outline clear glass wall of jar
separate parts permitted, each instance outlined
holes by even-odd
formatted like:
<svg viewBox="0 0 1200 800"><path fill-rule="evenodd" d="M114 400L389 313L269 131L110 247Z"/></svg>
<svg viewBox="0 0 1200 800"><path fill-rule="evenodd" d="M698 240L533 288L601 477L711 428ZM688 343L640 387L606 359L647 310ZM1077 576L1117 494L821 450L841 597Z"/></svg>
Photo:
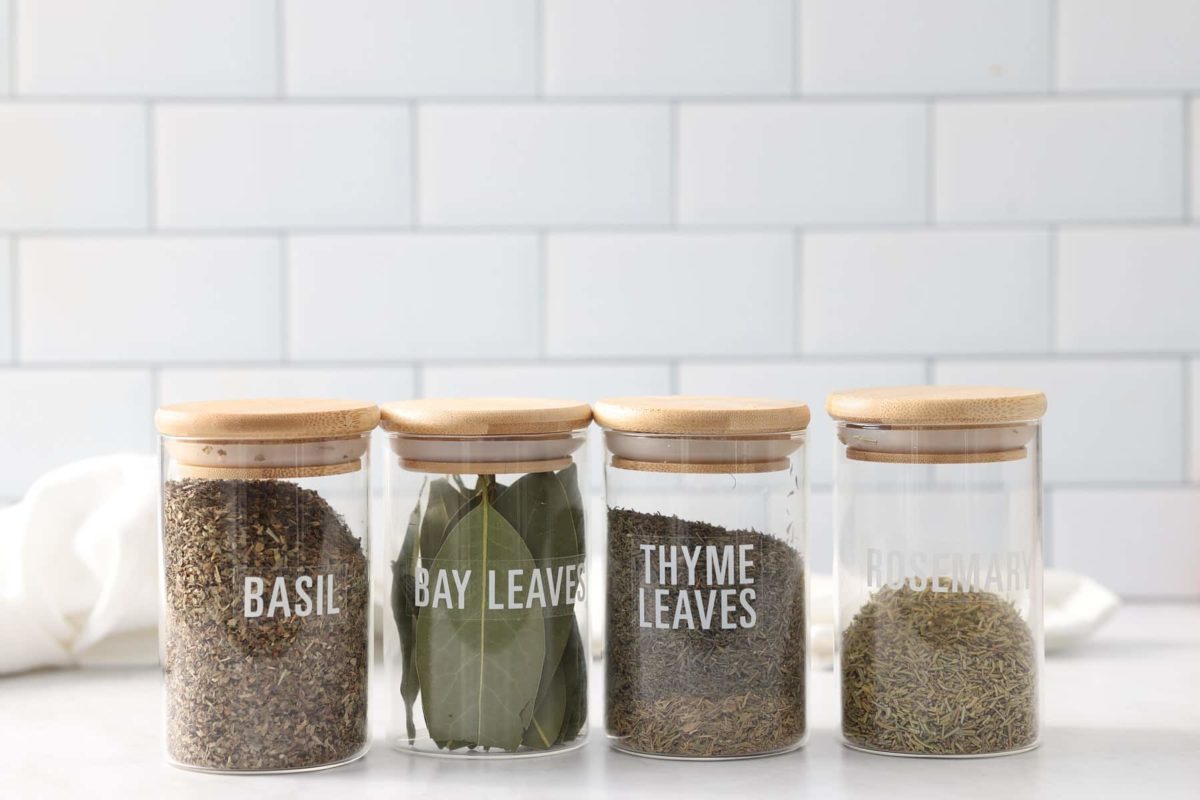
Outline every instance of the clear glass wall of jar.
<svg viewBox="0 0 1200 800"><path fill-rule="evenodd" d="M629 397L604 400L595 405L596 420L604 428L607 525L606 729L613 747L629 753L664 758L703 759L743 758L784 752L800 746L806 738L807 629L804 438L810 412L804 404L744 398L688 397Z"/></svg>
<svg viewBox="0 0 1200 800"><path fill-rule="evenodd" d="M382 416L391 451L386 472L387 555L392 571L384 638L389 742L399 750L458 757L532 756L573 749L585 742L590 654L587 606L586 466L584 442L592 411L587 404L543 399L486 398L406 401L384 405Z"/></svg>
<svg viewBox="0 0 1200 800"><path fill-rule="evenodd" d="M839 426L835 460L835 551L838 598L837 651L844 743L861 750L909 756L984 756L1024 751L1038 745L1040 730L1040 677L1043 646L1040 421L1047 405L1041 392L1020 389L921 386L856 390L831 394L826 407Z"/></svg>
<svg viewBox="0 0 1200 800"><path fill-rule="evenodd" d="M166 701L165 740L168 760L179 767L218 772L282 772L324 768L363 756L369 745L367 714L371 619L368 525L368 450L379 412L374 404L332 400L246 400L180 404L160 408L155 418L162 444L160 653L164 672Z"/></svg>

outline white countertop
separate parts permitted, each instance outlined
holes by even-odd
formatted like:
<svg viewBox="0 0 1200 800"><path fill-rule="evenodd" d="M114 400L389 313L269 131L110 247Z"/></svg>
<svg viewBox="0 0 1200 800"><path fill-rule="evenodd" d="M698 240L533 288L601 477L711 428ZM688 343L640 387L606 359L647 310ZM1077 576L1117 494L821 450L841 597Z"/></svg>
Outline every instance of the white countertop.
<svg viewBox="0 0 1200 800"><path fill-rule="evenodd" d="M1148 605L1125 608L1095 639L1077 652L1053 656L1046 661L1044 744L1034 752L1002 758L959 760L902 759L857 753L838 744L832 673L816 672L810 685L811 740L802 751L773 758L713 763L657 761L618 754L607 748L593 709L591 741L579 751L545 758L466 761L399 754L378 743L362 761L342 768L300 775L236 777L189 773L166 765L160 755L160 688L157 669L127 669L43 672L0 679L0 798L199 798L375 798L399 800L416 797L457 798L620 798L775 797L832 799L850 797L976 800L1026 798L1200 798L1200 606Z"/></svg>

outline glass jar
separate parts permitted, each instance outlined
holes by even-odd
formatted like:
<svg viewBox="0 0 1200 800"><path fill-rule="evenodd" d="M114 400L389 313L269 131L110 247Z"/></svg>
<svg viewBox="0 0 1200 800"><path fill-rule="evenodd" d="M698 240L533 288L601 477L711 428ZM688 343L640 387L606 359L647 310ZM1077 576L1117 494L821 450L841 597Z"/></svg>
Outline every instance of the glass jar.
<svg viewBox="0 0 1200 800"><path fill-rule="evenodd" d="M588 404L544 399L486 398L405 401L383 405L382 417L392 453L386 472L387 551L393 574L384 643L388 709L388 739L396 749L450 756L478 757L535 755L578 748L585 741L589 656L585 511L585 430L592 416Z"/></svg>
<svg viewBox="0 0 1200 800"><path fill-rule="evenodd" d="M296 399L199 402L164 406L155 415L161 438L161 569L160 654L165 678L167 758L177 766L216 772L285 772L334 766L363 756L369 744L367 720L368 671L371 660L367 467L370 433L379 420L376 405L349 401Z"/></svg>
<svg viewBox="0 0 1200 800"><path fill-rule="evenodd" d="M844 743L873 752L919 756L980 756L1019 752L1039 744L1039 677L1043 649L1040 421L1047 405L1043 393L1024 389L919 386L848 391L829 395L827 409L838 425L835 465L835 550L838 597L837 651Z"/></svg>
<svg viewBox="0 0 1200 800"><path fill-rule="evenodd" d="M595 419L603 427L606 447L607 560L606 725L611 744L621 751L662 758L723 759L768 755L798 748L806 739L807 599L804 438L810 412L804 404L744 398L694 397L629 397L604 400L595 405Z"/></svg>

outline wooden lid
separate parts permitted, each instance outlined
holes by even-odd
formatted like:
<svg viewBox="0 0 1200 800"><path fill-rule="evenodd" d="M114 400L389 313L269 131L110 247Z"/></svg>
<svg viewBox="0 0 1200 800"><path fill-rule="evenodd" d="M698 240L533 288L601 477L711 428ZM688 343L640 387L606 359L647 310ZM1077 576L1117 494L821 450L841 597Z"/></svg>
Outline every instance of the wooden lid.
<svg viewBox="0 0 1200 800"><path fill-rule="evenodd" d="M155 421L159 433L174 437L190 437L220 440L257 440L266 441L327 439L360 435L372 431L379 422L379 410L375 404L355 401L331 399L274 398L206 401L163 406L156 412Z"/></svg>
<svg viewBox="0 0 1200 800"><path fill-rule="evenodd" d="M805 403L746 397L687 396L643 396L607 398L594 405L595 420L604 427L618 432L699 435L764 434L805 430L810 420L810 412Z"/></svg>
<svg viewBox="0 0 1200 800"><path fill-rule="evenodd" d="M1046 398L1042 392L1030 389L997 387L949 386L907 386L903 387L880 387L834 392L826 400L826 411L835 419L852 423L890 425L929 425L940 426L1001 424L1041 419L1046 410Z"/></svg>
<svg viewBox="0 0 1200 800"><path fill-rule="evenodd" d="M492 398L449 398L402 401L385 404L381 407L382 426L386 431L417 435L442 436L490 436L565 433L587 427L592 417L591 408L585 403L557 399L496 397Z"/></svg>

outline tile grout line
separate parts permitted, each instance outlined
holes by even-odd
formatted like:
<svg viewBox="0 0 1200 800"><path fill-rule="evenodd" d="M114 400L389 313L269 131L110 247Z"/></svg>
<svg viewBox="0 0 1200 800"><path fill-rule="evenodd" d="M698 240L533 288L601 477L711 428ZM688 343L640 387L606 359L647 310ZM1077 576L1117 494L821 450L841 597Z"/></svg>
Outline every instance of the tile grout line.
<svg viewBox="0 0 1200 800"><path fill-rule="evenodd" d="M290 305L290 241L287 233L281 231L277 237L278 253L279 293L278 297L279 307L280 364L288 364L291 360L290 324L291 320Z"/></svg>

